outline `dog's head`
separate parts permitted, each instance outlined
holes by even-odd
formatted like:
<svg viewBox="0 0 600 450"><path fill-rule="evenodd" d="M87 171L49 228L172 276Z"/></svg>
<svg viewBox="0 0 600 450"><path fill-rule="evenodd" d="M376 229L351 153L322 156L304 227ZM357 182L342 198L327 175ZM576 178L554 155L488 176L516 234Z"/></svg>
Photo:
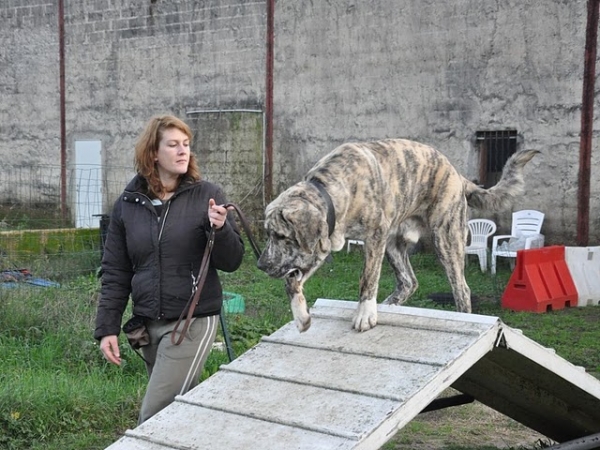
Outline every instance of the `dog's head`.
<svg viewBox="0 0 600 450"><path fill-rule="evenodd" d="M306 183L300 183L283 193L267 206L265 213L265 226L267 237L266 246L258 261L258 268L274 278L294 277L301 285L320 266L331 251L331 243L329 239L326 207L316 190L306 189Z"/></svg>

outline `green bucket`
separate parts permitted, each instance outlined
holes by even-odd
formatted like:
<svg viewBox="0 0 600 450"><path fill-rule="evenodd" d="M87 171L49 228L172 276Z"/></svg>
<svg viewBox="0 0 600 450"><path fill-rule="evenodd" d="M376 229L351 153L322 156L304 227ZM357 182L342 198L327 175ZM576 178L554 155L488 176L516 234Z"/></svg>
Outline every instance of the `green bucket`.
<svg viewBox="0 0 600 450"><path fill-rule="evenodd" d="M223 309L226 314L240 314L244 313L245 309L245 304L243 296L239 294L223 291Z"/></svg>

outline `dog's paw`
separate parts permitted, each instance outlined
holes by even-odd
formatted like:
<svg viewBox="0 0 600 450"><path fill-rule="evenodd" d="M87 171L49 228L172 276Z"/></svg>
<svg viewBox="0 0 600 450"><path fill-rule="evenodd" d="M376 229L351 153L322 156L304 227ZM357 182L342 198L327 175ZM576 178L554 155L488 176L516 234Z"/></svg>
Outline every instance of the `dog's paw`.
<svg viewBox="0 0 600 450"><path fill-rule="evenodd" d="M391 296L390 295L387 299L382 302L382 304L389 305L399 305L403 302L400 302L398 299Z"/></svg>
<svg viewBox="0 0 600 450"><path fill-rule="evenodd" d="M396 289L381 303L388 305L401 305L407 301L412 295L416 291L417 287L415 286L404 286L403 289Z"/></svg>
<svg viewBox="0 0 600 450"><path fill-rule="evenodd" d="M358 331L363 332L375 327L377 323L377 308L375 300L360 301L353 324L353 328Z"/></svg>
<svg viewBox="0 0 600 450"><path fill-rule="evenodd" d="M292 295L291 306L292 312L296 326L300 332L304 332L310 328L311 324L311 317L309 313L305 298L301 291Z"/></svg>
<svg viewBox="0 0 600 450"><path fill-rule="evenodd" d="M310 328L311 324L311 317L309 316L303 321L302 321L298 319L294 320L297 328L301 333L306 331Z"/></svg>

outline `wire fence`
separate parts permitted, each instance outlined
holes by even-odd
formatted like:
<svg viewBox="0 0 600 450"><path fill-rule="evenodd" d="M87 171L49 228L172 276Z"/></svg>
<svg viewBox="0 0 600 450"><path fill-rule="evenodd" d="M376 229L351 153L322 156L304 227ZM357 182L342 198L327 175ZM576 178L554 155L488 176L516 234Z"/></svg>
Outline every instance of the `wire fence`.
<svg viewBox="0 0 600 450"><path fill-rule="evenodd" d="M96 166L69 166L64 174L66 189L62 189L63 173L58 165L40 165L36 166L4 166L0 172L0 280L3 288L34 285L61 285L82 275L94 273L99 267L103 245L101 234L113 202L132 175L131 169L120 167Z"/></svg>
<svg viewBox="0 0 600 450"><path fill-rule="evenodd" d="M4 166L0 172L0 230L15 230L61 228L98 228L100 215L108 212L116 198L134 174L130 168L106 166L69 166L65 172L65 190L61 189L63 174L60 166L52 165L41 165L37 166Z"/></svg>
<svg viewBox="0 0 600 450"><path fill-rule="evenodd" d="M99 269L101 257L101 242L100 229L90 229L80 230L69 228L63 229L7 231L0 232L0 281L4 287L16 287L20 285L57 286L67 283L82 275L93 274Z"/></svg>
<svg viewBox="0 0 600 450"><path fill-rule="evenodd" d="M103 248L103 236L106 232L113 204L134 174L131 168L114 166L80 165L68 166L64 174L59 165L17 166L5 166L0 169L0 281L3 287L12 287L34 283L52 285L56 283L62 285L80 276L93 273L99 269ZM248 186L244 185L244 195L232 195L235 202L243 207L249 221L248 212L253 216L259 216L259 202L253 201L261 187L253 187L253 194L247 193ZM65 189L61 189L63 177L65 181ZM235 186L228 186L235 191Z"/></svg>

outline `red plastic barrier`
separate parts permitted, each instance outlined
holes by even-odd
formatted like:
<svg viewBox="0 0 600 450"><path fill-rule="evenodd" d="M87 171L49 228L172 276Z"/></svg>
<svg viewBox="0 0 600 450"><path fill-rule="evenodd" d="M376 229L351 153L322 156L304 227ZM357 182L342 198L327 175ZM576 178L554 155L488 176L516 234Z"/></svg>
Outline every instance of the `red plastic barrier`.
<svg viewBox="0 0 600 450"><path fill-rule="evenodd" d="M516 265L501 300L502 307L518 311L531 311L540 313L572 306L577 306L578 296L576 288L565 260L565 246L550 246L537 249L522 250L517 252Z"/></svg>

